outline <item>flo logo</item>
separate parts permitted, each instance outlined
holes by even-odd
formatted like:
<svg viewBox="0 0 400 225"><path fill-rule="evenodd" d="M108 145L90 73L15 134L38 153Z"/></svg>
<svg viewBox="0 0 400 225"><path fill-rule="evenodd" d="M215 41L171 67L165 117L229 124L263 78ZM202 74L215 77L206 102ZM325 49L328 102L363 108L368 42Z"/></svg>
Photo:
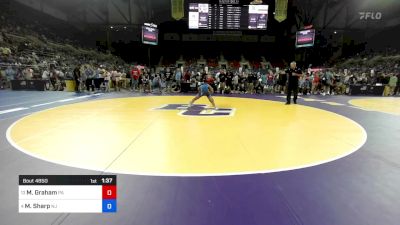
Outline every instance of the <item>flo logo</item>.
<svg viewBox="0 0 400 225"><path fill-rule="evenodd" d="M360 20L380 20L382 17L382 13L380 12L359 12L360 18Z"/></svg>
<svg viewBox="0 0 400 225"><path fill-rule="evenodd" d="M235 112L235 109L229 108L222 108L212 109L207 107L207 105L201 105L199 104L193 105L189 108L187 104L170 104L157 108L153 109L156 110L167 110L180 111L177 115L188 116L210 117L215 116L233 116Z"/></svg>

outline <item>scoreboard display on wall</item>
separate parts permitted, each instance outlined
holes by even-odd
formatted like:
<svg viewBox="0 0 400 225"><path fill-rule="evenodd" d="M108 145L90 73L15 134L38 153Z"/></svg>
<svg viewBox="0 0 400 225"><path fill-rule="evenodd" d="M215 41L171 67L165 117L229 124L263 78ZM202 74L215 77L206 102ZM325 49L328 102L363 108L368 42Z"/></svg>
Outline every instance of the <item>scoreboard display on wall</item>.
<svg viewBox="0 0 400 225"><path fill-rule="evenodd" d="M310 47L314 46L315 38L315 29L310 29L306 30L298 31L296 34L296 48L305 47Z"/></svg>
<svg viewBox="0 0 400 225"><path fill-rule="evenodd" d="M143 44L156 45L158 44L158 32L157 25L149 23L145 23L142 27L142 42Z"/></svg>
<svg viewBox="0 0 400 225"><path fill-rule="evenodd" d="M189 9L188 17L189 29L202 29L225 30L267 30L268 13L269 5L264 4L262 0L249 1L237 0L220 0L202 1L200 0L196 2L190 1L188 4Z"/></svg>

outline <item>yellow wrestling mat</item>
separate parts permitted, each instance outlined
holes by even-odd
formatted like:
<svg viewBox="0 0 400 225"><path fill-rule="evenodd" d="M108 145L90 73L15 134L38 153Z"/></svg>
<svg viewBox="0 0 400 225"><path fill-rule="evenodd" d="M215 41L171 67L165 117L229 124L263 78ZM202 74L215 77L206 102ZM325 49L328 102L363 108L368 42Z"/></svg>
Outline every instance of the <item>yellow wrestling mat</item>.
<svg viewBox="0 0 400 225"><path fill-rule="evenodd" d="M349 104L360 108L365 110L381 112L390 114L395 115L400 115L400 98L393 98L389 97L387 98L377 97L379 98L374 98L354 99L349 101Z"/></svg>
<svg viewBox="0 0 400 225"><path fill-rule="evenodd" d="M215 97L218 110L210 110L200 104L210 105L206 98L201 98L194 107L189 109L185 106L190 100L192 96L152 96L100 100L62 106L33 114L19 120L8 129L7 138L17 149L40 159L68 166L102 171L128 174L194 176L243 174L281 171L307 167L331 161L345 156L359 149L366 142L366 131L354 121L334 113L315 108L298 105L285 106L282 102L241 98Z"/></svg>

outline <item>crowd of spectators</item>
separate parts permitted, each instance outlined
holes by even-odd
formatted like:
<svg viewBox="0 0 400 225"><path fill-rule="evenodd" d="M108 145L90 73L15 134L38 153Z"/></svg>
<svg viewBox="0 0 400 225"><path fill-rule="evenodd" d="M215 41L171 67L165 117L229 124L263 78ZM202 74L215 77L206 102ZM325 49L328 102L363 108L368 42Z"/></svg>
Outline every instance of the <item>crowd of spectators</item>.
<svg viewBox="0 0 400 225"><path fill-rule="evenodd" d="M50 90L63 90L65 87L65 79L73 79L73 72L76 67L80 68L84 79L88 78L93 80L96 78L103 77L103 73L106 74L105 71L118 71L118 74L127 73L129 67L120 59L110 54L104 54L92 49L87 49L74 45L68 40L57 38L55 40L48 38L42 33L38 33L39 28L31 29L33 26L20 26L13 21L8 20L5 16L0 16L0 89L9 88L11 80L43 80L47 81L47 88Z"/></svg>
<svg viewBox="0 0 400 225"><path fill-rule="evenodd" d="M211 85L215 91L222 94L237 93L259 94L274 93L285 93L287 75L284 68L268 68L262 66L258 69L244 68L223 68L198 66L194 63L184 65L178 68L173 65L164 67L149 68L142 66L117 65L106 62L100 62L92 59L87 63L83 60L68 61L65 55L62 57L38 56L33 53L30 57L17 57L17 63L2 67L0 75L3 81L14 79L43 79L49 81L49 89L56 90L62 90L64 86L62 82L68 77L76 81L76 91L95 91L102 90L107 92L111 90L120 90L124 88L139 92L148 93L152 92L165 93L179 92L184 90L189 91L196 91L201 82L205 82ZM344 65L337 65L331 68L303 69L303 75L299 80L299 92L304 95L319 94L324 95L347 94L351 85L379 85L388 87L388 95L398 95L400 90L400 75L395 64L392 69L381 70L381 66L366 67L355 65L344 70ZM3 82L2 87L6 87L8 82ZM189 89L181 88L185 84ZM25 59L25 64L18 64ZM2 55L10 55L9 50L7 53Z"/></svg>
<svg viewBox="0 0 400 225"><path fill-rule="evenodd" d="M215 91L222 94L237 93L259 94L274 93L284 93L286 88L287 80L287 74L284 68L270 67L261 66L255 69L247 68L231 68L206 67L197 65L195 61L191 60L191 62L177 69L174 65L159 68L151 70L146 68L142 70L135 69L131 71L132 85L132 89L143 92L160 91L169 93L172 92L180 91L182 84L189 84L190 90L195 91L198 86L201 82L205 82L211 85ZM393 59L391 65L387 65L375 64L366 59L363 65L354 64L350 66L347 62L328 68L303 68L303 75L299 80L299 92L304 95L318 94L325 95L348 94L350 85L362 85L387 86L387 95L398 95L400 91L400 75L398 66ZM395 57L400 60L400 56L390 56Z"/></svg>
<svg viewBox="0 0 400 225"><path fill-rule="evenodd" d="M388 95L395 95L399 94L400 84L400 55L396 49L389 50L384 53L366 53L346 60L340 63L337 63L333 68L334 74L345 78L346 84L361 85L381 85L386 86L388 91Z"/></svg>

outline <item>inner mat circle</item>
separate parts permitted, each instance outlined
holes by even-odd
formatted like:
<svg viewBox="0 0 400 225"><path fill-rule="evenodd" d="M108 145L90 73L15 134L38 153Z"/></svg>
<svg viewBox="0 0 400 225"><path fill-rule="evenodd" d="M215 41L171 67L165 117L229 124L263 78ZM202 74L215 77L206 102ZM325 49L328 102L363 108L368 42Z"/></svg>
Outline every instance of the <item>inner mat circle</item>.
<svg viewBox="0 0 400 225"><path fill-rule="evenodd" d="M192 96L152 96L148 97L117 98L66 105L36 113L23 118L12 125L7 132L8 140L18 149L30 155L51 162L74 167L117 173L170 176L197 176L246 174L281 171L302 168L328 162L345 156L357 150L365 143L366 133L362 127L350 119L328 111L300 105L285 106L282 102L246 98L214 97L219 110L215 111L205 108L210 104L206 98L201 98L192 109L188 109L184 106L191 100Z"/></svg>

